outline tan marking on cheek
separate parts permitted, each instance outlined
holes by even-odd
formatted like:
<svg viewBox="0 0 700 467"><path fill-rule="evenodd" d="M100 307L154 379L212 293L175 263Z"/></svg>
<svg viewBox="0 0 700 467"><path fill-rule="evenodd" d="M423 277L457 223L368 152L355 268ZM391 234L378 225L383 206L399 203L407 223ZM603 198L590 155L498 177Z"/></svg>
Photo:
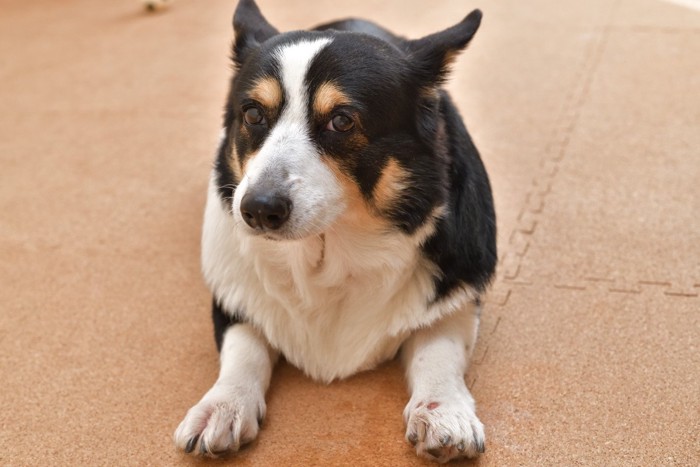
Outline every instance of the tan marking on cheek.
<svg viewBox="0 0 700 467"><path fill-rule="evenodd" d="M279 82L275 79L271 77L264 77L257 80L250 91L250 96L267 108L271 109L275 109L280 106L282 98L282 89Z"/></svg>
<svg viewBox="0 0 700 467"><path fill-rule="evenodd" d="M342 187L344 195L344 199L347 206L345 212L341 215L340 222L348 223L363 230L374 231L387 231L391 229L391 225L389 221L377 215L374 211L367 203L361 193L359 187L351 177L346 174L336 161L329 157L324 156L322 160L329 168L333 173L335 177Z"/></svg>
<svg viewBox="0 0 700 467"><path fill-rule="evenodd" d="M229 143L229 153L231 156L229 160L229 165L234 175L237 182L240 182L242 178L242 167L232 138Z"/></svg>
<svg viewBox="0 0 700 467"><path fill-rule="evenodd" d="M360 151L366 147L369 143L368 139L361 131L361 127L356 123L359 126L352 133L351 135L347 136L348 140L348 145L355 151Z"/></svg>
<svg viewBox="0 0 700 467"><path fill-rule="evenodd" d="M313 107L315 112L319 115L328 115L335 107L349 104L350 100L345 93L343 93L337 85L331 82L325 82L318 88L314 97L314 102Z"/></svg>
<svg viewBox="0 0 700 467"><path fill-rule="evenodd" d="M398 198L400 194L407 186L409 177L407 172L400 166L395 158L389 158L388 162L382 171L380 178L373 191L373 196L374 202L379 211L385 211L391 208L394 203Z"/></svg>
<svg viewBox="0 0 700 467"><path fill-rule="evenodd" d="M232 138L230 152L232 156L230 165L233 173L237 175L239 182L241 181L247 170L248 165L256 156L259 152L260 148L256 151L249 154L245 158L241 158L237 153L233 139ZM241 123L239 137L245 139L250 139L249 128L245 125Z"/></svg>

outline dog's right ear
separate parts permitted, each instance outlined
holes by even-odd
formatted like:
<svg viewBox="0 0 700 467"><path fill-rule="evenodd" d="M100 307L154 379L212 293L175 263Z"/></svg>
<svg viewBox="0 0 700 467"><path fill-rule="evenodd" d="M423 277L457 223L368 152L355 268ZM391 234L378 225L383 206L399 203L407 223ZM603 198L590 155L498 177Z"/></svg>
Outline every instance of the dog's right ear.
<svg viewBox="0 0 700 467"><path fill-rule="evenodd" d="M274 27L269 24L260 11L254 0L240 0L234 14L233 21L233 25L235 36L235 42L233 48L233 59L236 65L240 67L244 60L246 55L250 50L254 49L271 37L279 33Z"/></svg>

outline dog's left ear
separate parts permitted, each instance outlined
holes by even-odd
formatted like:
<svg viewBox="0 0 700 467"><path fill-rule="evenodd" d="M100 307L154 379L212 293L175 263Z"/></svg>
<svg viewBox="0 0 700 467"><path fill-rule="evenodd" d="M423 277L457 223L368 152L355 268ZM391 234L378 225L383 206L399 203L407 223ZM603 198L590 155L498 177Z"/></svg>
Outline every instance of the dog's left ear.
<svg viewBox="0 0 700 467"><path fill-rule="evenodd" d="M254 0L240 0L234 14L233 21L233 26L235 34L235 41L233 49L233 59L237 66L241 66L247 53L251 50L257 48L262 43L271 37L279 33L274 27L267 22Z"/></svg>
<svg viewBox="0 0 700 467"><path fill-rule="evenodd" d="M408 41L412 56L412 63L419 80L426 85L431 86L443 82L451 64L455 59L458 53L466 47L478 29L482 18L482 12L476 8L459 23L447 29L416 40Z"/></svg>

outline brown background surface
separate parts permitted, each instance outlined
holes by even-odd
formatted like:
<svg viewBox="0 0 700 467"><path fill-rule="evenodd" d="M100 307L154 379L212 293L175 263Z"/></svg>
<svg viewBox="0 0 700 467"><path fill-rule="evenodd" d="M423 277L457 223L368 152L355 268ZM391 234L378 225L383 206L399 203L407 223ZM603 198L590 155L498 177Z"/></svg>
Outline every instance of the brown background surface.
<svg viewBox="0 0 700 467"><path fill-rule="evenodd" d="M408 399L397 363L327 386L314 383L286 364L276 370L268 399L268 419L258 441L235 459L202 462L175 451L170 436L185 412L215 381L218 363L209 320L209 296L199 274L198 246L207 178L215 147L229 72L230 19L235 2L180 0L165 12L147 15L136 1L0 1L0 369L2 404L0 415L0 465L422 465L403 439L402 407ZM488 299L478 348L467 378L487 430L487 453L474 465L700 465L700 12L653 0L417 1L304 2L259 0L269 20L284 31L350 15L368 17L412 38L452 25L475 6L484 10L484 22L469 50L459 59L449 86L490 171L497 204L501 261L497 280Z"/></svg>

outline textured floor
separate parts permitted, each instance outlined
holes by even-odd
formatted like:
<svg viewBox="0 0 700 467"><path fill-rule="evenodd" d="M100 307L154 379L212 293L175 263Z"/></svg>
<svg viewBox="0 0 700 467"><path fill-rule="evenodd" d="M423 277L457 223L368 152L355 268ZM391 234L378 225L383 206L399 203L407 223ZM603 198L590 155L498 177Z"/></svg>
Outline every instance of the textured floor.
<svg viewBox="0 0 700 467"><path fill-rule="evenodd" d="M216 142L227 79L232 0L179 0L167 11L147 16L135 0L102 2L0 0L0 458L2 466L91 465L423 465L404 441L401 412L408 397L396 362L328 387L311 382L287 365L277 369L268 398L268 419L258 441L236 459L204 462L191 459L173 449L171 434L185 412L215 381L218 363L209 320L209 296L199 275L198 245L207 176ZM259 0L270 21L285 31L349 15L368 16L412 38L452 25L475 6L485 11L484 23L469 50L459 59L450 87L490 171L499 215L501 265L487 304L478 349L467 378L487 430L487 453L474 466L583 465L698 466L700 455L700 13L678 5L650 0L440 1L429 8L421 1L354 2Z"/></svg>

